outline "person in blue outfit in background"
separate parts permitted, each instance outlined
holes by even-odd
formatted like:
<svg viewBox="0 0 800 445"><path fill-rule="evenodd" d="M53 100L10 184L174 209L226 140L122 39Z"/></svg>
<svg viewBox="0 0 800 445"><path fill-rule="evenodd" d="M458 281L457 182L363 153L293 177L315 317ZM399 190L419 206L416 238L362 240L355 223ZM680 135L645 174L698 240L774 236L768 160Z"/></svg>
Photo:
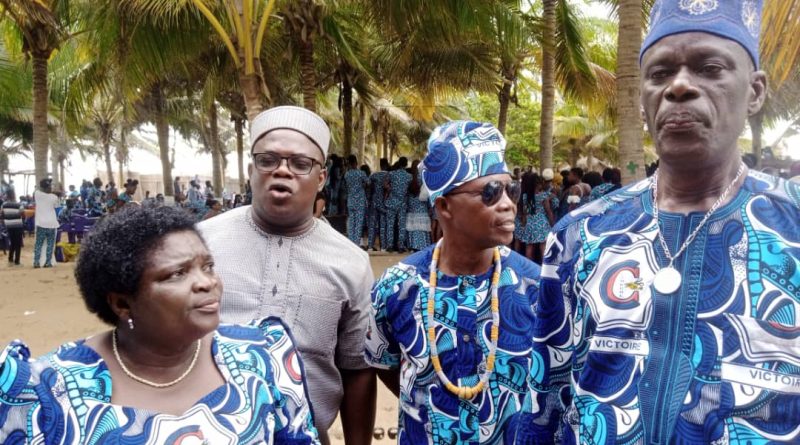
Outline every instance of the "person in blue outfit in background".
<svg viewBox="0 0 800 445"><path fill-rule="evenodd" d="M410 183L407 201L407 216L406 220L407 240L407 244L409 249L414 252L422 250L431 245L431 207L426 195L423 191L422 182L417 164L412 166L411 170L412 178L412 182Z"/></svg>
<svg viewBox="0 0 800 445"><path fill-rule="evenodd" d="M362 246L362 239L367 210L367 199L366 190L369 180L365 172L359 169L356 155L351 155L347 158L348 162L348 169L344 176L343 180L347 195L347 230L348 238L358 246Z"/></svg>
<svg viewBox="0 0 800 445"><path fill-rule="evenodd" d="M800 189L796 184L746 169L737 142L747 120L761 109L766 95L766 76L759 68L758 40L761 14L761 0L691 1L661 0L654 4L648 33L641 51L641 99L644 115L661 162L653 176L585 205L558 223L549 237L542 273L541 293L536 309L535 392L529 419L519 422L518 443L700 443L709 444L800 443L800 321Z"/></svg>
<svg viewBox="0 0 800 445"><path fill-rule="evenodd" d="M539 267L506 247L513 237L516 202L520 196L519 182L513 181L504 161L505 139L493 125L458 120L436 128L428 141L428 153L420 166L420 172L429 201L435 206L444 234L438 243L412 255L387 270L373 288L371 316L366 340L365 357L400 402L398 443L411 445L434 444L512 444L516 421L529 388L533 331L533 312L538 290Z"/></svg>
<svg viewBox="0 0 800 445"><path fill-rule="evenodd" d="M386 250L387 242L387 238L386 207L385 203L386 197L386 187L384 187L390 167L387 158L380 158L380 170L370 175L370 198L368 220L368 248L375 251L375 239L378 235L380 244L382 250Z"/></svg>
<svg viewBox="0 0 800 445"><path fill-rule="evenodd" d="M408 159L402 156L393 166L388 176L389 180L389 185L388 196L386 200L387 218L387 244L386 249L390 251L395 250L402 253L406 251L407 232L406 228L407 198L410 184L413 176L405 170L408 165Z"/></svg>

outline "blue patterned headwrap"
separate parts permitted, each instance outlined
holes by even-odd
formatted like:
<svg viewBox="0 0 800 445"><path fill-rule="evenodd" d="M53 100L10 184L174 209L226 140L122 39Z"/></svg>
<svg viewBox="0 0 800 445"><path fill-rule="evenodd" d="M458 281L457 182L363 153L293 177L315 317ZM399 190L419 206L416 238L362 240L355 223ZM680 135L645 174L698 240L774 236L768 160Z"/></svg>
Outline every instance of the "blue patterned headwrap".
<svg viewBox="0 0 800 445"><path fill-rule="evenodd" d="M671 35L688 32L705 32L735 41L741 45L749 54L756 68L759 68L759 38L761 23L762 0L657 0L652 8L650 20L650 30L643 43L639 57L640 65L645 52L660 39Z"/></svg>
<svg viewBox="0 0 800 445"><path fill-rule="evenodd" d="M499 174L510 174L504 160L506 140L492 124L469 121L454 121L443 124L435 129L428 140L428 153L419 166L424 186L428 193L429 202L433 204L436 198L445 195L462 184L484 176Z"/></svg>

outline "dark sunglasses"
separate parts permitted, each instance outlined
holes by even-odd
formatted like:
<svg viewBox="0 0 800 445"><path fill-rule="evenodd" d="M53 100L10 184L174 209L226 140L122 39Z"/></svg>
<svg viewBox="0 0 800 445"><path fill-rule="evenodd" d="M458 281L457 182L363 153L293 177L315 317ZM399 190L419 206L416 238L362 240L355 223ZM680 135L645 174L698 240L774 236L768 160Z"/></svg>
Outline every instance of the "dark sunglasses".
<svg viewBox="0 0 800 445"><path fill-rule="evenodd" d="M471 191L469 190L451 192L447 195L465 194L480 195L483 203L488 207L495 205L501 198L504 191L512 202L516 203L519 201L521 194L521 184L517 181L512 181L505 183L501 181L495 180L487 183L482 190Z"/></svg>

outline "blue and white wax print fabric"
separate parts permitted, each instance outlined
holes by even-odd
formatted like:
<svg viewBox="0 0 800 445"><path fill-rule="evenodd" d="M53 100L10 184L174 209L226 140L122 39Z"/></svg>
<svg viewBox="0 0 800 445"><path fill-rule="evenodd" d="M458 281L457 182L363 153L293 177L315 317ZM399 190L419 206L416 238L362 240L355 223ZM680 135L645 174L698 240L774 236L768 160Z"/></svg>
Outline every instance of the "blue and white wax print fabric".
<svg viewBox="0 0 800 445"><path fill-rule="evenodd" d="M385 272L372 290L372 309L366 343L366 359L373 367L400 370L399 444L417 445L428 444L513 444L514 423L530 388L528 380L532 363L533 309L538 291L539 266L506 248L501 248L502 270L498 289L500 318L496 365L484 391L471 400L460 399L447 390L437 376L431 363L426 329L432 325L427 313L430 265L433 246L408 257ZM485 360L489 353L491 322L490 288L493 267L481 275L449 276L439 273L435 301L435 330L439 355L445 375L456 385L471 386L476 385L485 371Z"/></svg>
<svg viewBox="0 0 800 445"><path fill-rule="evenodd" d="M656 444L674 443L735 444L800 443L800 189L797 185L752 171L735 197L713 215L674 265L683 277L681 288L672 295L659 294L651 284L657 271L669 263L657 239L656 222L653 218L649 179L598 199L565 217L550 234L542 272L541 292L537 308L534 381L537 394L532 402L533 418L521 423L520 437L527 443ZM673 254L701 221L706 212L684 215L659 211L664 237Z"/></svg>
<svg viewBox="0 0 800 445"><path fill-rule="evenodd" d="M499 174L510 174L504 160L506 141L501 132L490 124L468 121L453 121L441 125L434 130L428 141L428 152L419 167L423 181L429 195L431 206L437 198L446 194L465 183L484 176Z"/></svg>
<svg viewBox="0 0 800 445"><path fill-rule="evenodd" d="M252 326L220 325L211 348L215 361L226 383L208 394L180 416L161 414L147 410L111 404L113 382L104 360L82 341L66 344L35 361L30 361L27 347L17 342L0 353L0 445L31 443L75 445L112 444L169 444L198 443L219 445L234 444L319 444L303 378L302 364L288 330L276 318L262 320Z"/></svg>

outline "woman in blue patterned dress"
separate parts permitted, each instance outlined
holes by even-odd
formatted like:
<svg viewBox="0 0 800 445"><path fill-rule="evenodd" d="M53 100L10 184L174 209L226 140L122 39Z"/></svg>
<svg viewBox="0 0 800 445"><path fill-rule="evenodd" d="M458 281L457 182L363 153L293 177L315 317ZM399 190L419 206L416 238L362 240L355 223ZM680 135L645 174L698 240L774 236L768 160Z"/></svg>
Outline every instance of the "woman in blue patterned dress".
<svg viewBox="0 0 800 445"><path fill-rule="evenodd" d="M525 250L525 243L523 240L527 223L528 211L528 198L527 191L532 173L526 172L521 175L520 184L522 192L520 199L517 203L517 212L515 217L514 244L514 249L517 253L524 254Z"/></svg>
<svg viewBox="0 0 800 445"><path fill-rule="evenodd" d="M409 191L407 201L407 206L406 229L408 233L408 248L414 252L422 250L428 247L431 243L431 217L430 219L431 207L426 196L420 196L422 184L416 167L412 167L412 181L409 186Z"/></svg>
<svg viewBox="0 0 800 445"><path fill-rule="evenodd" d="M128 179L124 185L125 190L118 195L118 200L122 201L123 205L133 201L133 197L139 185L139 181L137 180Z"/></svg>
<svg viewBox="0 0 800 445"><path fill-rule="evenodd" d="M102 220L83 243L75 273L86 308L114 328L86 339L61 345L57 350L33 361L26 345L16 341L0 353L0 443L97 444L110 443L155 444L206 443L211 444L319 444L306 392L302 364L289 331L277 319L264 319L247 326L219 324L219 306L223 288L213 268L213 259L193 225L195 220L178 208L129 206Z"/></svg>
<svg viewBox="0 0 800 445"><path fill-rule="evenodd" d="M102 216L105 212L102 193L103 195L102 188L103 184L100 178L95 178L92 183L87 189L86 208L90 217L97 217Z"/></svg>
<svg viewBox="0 0 800 445"><path fill-rule="evenodd" d="M350 240L358 246L362 246L362 239L366 217L366 213L368 205L366 191L369 180L364 171L358 168L357 156L351 154L348 158L348 170L345 174L343 180L346 191L347 215L347 235Z"/></svg>
<svg viewBox="0 0 800 445"><path fill-rule="evenodd" d="M523 192L526 197L525 208L526 217L524 227L519 239L525 246L525 255L528 259L533 260L535 253L536 234L535 223L535 199L537 192L537 184L539 184L538 189L540 192L542 183L540 175L534 173L529 173L526 180L523 185Z"/></svg>
<svg viewBox="0 0 800 445"><path fill-rule="evenodd" d="M556 199L556 208L557 206L557 200L552 193L544 189L544 182L542 178L537 175L534 179L534 197L531 214L529 218L531 228L530 245L532 250L530 258L534 257L541 258L543 254L546 240L549 233L555 222L555 216L553 210L553 199ZM526 254L528 253L526 248Z"/></svg>

